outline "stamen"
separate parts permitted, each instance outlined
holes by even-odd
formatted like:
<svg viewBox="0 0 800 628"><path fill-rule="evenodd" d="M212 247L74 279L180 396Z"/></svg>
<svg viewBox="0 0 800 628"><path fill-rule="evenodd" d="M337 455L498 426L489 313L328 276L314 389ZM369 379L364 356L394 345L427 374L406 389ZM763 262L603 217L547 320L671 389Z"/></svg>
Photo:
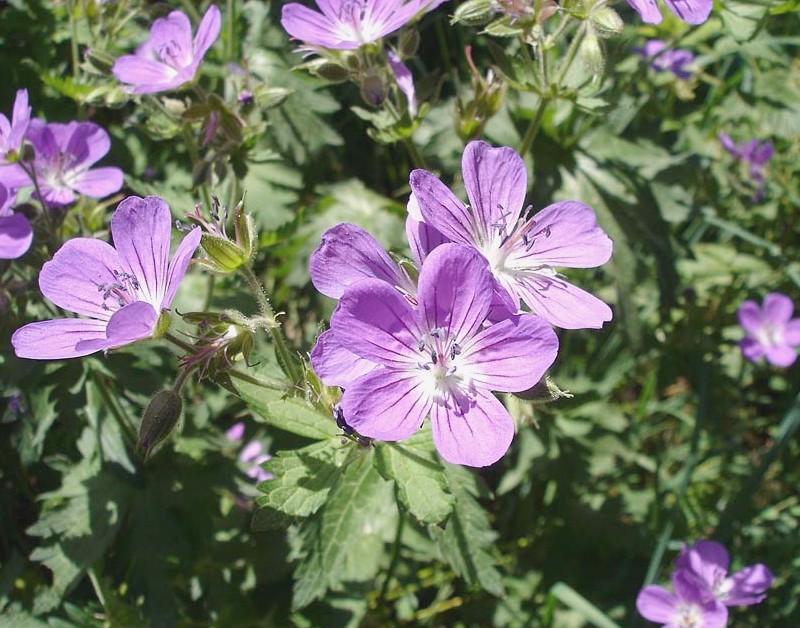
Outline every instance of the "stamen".
<svg viewBox="0 0 800 628"><path fill-rule="evenodd" d="M432 351L431 352L431 359L433 364L436 365L438 364L438 355L436 351L434 350Z"/></svg>
<svg viewBox="0 0 800 628"><path fill-rule="evenodd" d="M450 359L453 360L456 356L461 354L461 348L459 344L454 342L451 347L450 352Z"/></svg>

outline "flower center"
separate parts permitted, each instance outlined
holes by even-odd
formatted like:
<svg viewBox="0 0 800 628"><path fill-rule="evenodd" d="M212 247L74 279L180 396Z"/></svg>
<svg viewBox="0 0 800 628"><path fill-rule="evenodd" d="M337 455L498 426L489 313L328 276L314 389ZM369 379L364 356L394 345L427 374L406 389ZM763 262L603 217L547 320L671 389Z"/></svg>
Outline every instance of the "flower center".
<svg viewBox="0 0 800 628"><path fill-rule="evenodd" d="M530 272L549 271L550 267L544 264L533 266L529 263L534 259L534 250L537 242L544 238L549 238L551 234L551 226L540 227L534 218L528 218L533 208L529 205L515 224L509 225L508 218L511 212L504 212L498 221L490 225L492 231L485 235L483 248L482 252L487 259L493 271L515 275L521 271ZM526 263L522 265L514 263L521 258L525 258ZM503 212L502 205L497 207Z"/></svg>
<svg viewBox="0 0 800 628"><path fill-rule="evenodd" d="M763 346L774 347L781 347L784 343L784 331L782 326L777 325L770 323L765 323L756 334L758 342Z"/></svg>
<svg viewBox="0 0 800 628"><path fill-rule="evenodd" d="M435 328L421 335L417 346L423 358L418 364L418 368L425 373L425 378L430 387L434 398L438 401L442 401L456 389L463 389L466 380L458 370L458 357L461 353L461 346L442 328Z"/></svg>
<svg viewBox="0 0 800 628"><path fill-rule="evenodd" d="M107 311L114 311L129 304L138 300L137 293L140 287L139 281L133 275L116 270L112 270L117 281L102 283L97 286L98 292L102 292L103 300L102 308Z"/></svg>
<svg viewBox="0 0 800 628"><path fill-rule="evenodd" d="M183 61L184 55L181 46L174 40L170 40L156 49L157 55L167 64L174 68L179 69L183 67Z"/></svg>
<svg viewBox="0 0 800 628"><path fill-rule="evenodd" d="M704 625L702 609L695 604L683 604L677 605L677 621L676 625L680 628L700 628Z"/></svg>

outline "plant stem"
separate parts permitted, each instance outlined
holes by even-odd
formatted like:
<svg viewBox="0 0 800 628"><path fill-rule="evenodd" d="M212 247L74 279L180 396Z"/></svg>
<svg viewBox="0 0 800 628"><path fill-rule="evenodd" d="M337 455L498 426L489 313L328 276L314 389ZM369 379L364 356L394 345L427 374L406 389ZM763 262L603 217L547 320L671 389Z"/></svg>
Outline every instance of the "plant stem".
<svg viewBox="0 0 800 628"><path fill-rule="evenodd" d="M256 276L251 267L245 266L241 269L252 290L261 314L267 323L266 325L272 337L273 343L279 363L286 374L291 380L293 384L299 385L302 380L302 373L299 369L295 358L288 349L275 313L271 305L261 282Z"/></svg>
<svg viewBox="0 0 800 628"><path fill-rule="evenodd" d="M292 392L292 387L285 382L275 379L252 375L251 374L233 369L227 371L228 375L235 378L260 387L281 392Z"/></svg>
<svg viewBox="0 0 800 628"><path fill-rule="evenodd" d="M538 134L547 107L551 100L543 95L540 98L539 104L532 120L527 129L522 141L518 152L523 156L528 153L534 140Z"/></svg>

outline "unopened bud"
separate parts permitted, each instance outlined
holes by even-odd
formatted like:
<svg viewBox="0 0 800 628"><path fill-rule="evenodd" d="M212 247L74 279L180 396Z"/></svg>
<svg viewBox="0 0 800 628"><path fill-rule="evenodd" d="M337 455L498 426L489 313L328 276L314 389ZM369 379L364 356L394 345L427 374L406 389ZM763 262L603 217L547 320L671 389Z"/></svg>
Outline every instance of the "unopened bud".
<svg viewBox="0 0 800 628"><path fill-rule="evenodd" d="M25 163L30 163L34 161L35 157L35 150L34 145L27 141L22 145L19 155L19 160Z"/></svg>
<svg viewBox="0 0 800 628"><path fill-rule="evenodd" d="M208 257L206 261L211 263L203 264L212 270L224 274L228 274L234 272L248 261L249 257L245 257L244 253L241 248L231 241L225 238L208 233L201 234L201 247Z"/></svg>
<svg viewBox="0 0 800 628"><path fill-rule="evenodd" d="M608 38L612 36L620 34L624 28L624 23L621 18L615 10L607 6L602 6L591 11L589 18L593 25L598 36L604 38Z"/></svg>
<svg viewBox="0 0 800 628"><path fill-rule="evenodd" d="M110 75L115 61L114 57L104 51L88 48L84 54L85 68L93 73L101 75Z"/></svg>
<svg viewBox="0 0 800 628"><path fill-rule="evenodd" d="M361 87L361 93L364 100L368 103L374 106L380 106L386 98L387 94L387 90L381 78L374 74L369 74L362 80Z"/></svg>
<svg viewBox="0 0 800 628"><path fill-rule="evenodd" d="M403 59L407 59L415 56L417 52L420 42L420 34L416 28L411 28L401 31L398 44L398 50L399 56Z"/></svg>
<svg viewBox="0 0 800 628"><path fill-rule="evenodd" d="M158 392L152 399L145 410L140 427L137 443L137 448L142 454L145 460L149 459L156 448L170 436L178 422L182 409L182 401L179 394L172 390L168 389Z"/></svg>
<svg viewBox="0 0 800 628"><path fill-rule="evenodd" d="M604 52L600 41L593 29L588 28L579 49L579 55L592 74L596 76L603 72L605 64Z"/></svg>
<svg viewBox="0 0 800 628"><path fill-rule="evenodd" d="M550 403L562 398L572 398L573 394L560 389L547 375L532 388L522 392L514 393L515 396L530 401L535 404L543 404Z"/></svg>
<svg viewBox="0 0 800 628"><path fill-rule="evenodd" d="M461 23L470 26L479 26L485 24L490 20L494 13L493 8L492 0L468 0L457 7L451 20L451 24Z"/></svg>
<svg viewBox="0 0 800 628"><path fill-rule="evenodd" d="M332 83L340 83L345 81L349 78L349 73L348 69L338 64L327 62L329 63L324 63L314 69L314 73L321 78Z"/></svg>

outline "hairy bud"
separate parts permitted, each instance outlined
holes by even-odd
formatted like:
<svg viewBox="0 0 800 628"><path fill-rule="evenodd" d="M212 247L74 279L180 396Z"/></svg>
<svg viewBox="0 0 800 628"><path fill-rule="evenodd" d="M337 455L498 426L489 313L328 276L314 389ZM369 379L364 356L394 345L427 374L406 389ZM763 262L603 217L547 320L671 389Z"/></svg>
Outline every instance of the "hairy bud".
<svg viewBox="0 0 800 628"><path fill-rule="evenodd" d="M182 411L182 401L179 394L170 389L160 391L153 397L145 410L140 427L136 449L141 452L145 460L149 459L155 449L167 439L176 427Z"/></svg>

